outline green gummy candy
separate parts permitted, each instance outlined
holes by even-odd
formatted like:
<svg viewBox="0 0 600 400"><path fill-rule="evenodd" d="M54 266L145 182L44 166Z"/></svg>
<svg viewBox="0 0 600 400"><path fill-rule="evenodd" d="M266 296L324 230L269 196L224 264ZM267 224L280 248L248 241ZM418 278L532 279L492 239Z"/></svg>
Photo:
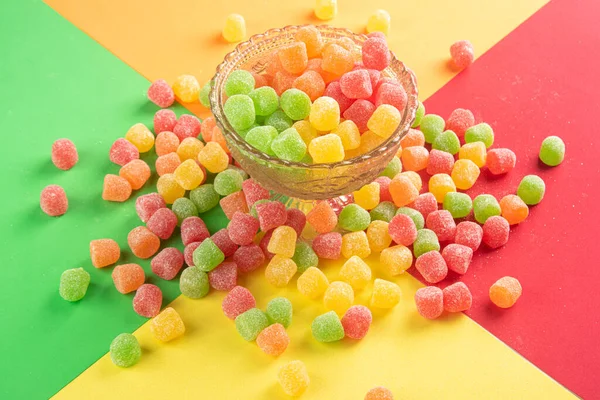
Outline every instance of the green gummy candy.
<svg viewBox="0 0 600 400"><path fill-rule="evenodd" d="M477 195L473 201L473 208L474 216L477 222L481 224L485 223L489 217L501 215L501 209L499 204L495 197L491 195L487 194Z"/></svg>
<svg viewBox="0 0 600 400"><path fill-rule="evenodd" d="M59 290L60 296L65 300L73 302L82 299L86 294L90 281L90 274L82 268L75 268L64 271L61 275Z"/></svg>
<svg viewBox="0 0 600 400"><path fill-rule="evenodd" d="M432 230L426 229L422 229L418 231L416 240L413 244L413 248L414 256L418 257L421 255L430 251L440 251L440 246L439 241L437 235Z"/></svg>
<svg viewBox="0 0 600 400"><path fill-rule="evenodd" d="M528 205L535 205L541 202L544 196L545 192L545 183L539 176L535 175L528 175L523 178L518 187L517 191L517 195Z"/></svg>
<svg viewBox="0 0 600 400"><path fill-rule="evenodd" d="M184 219L189 217L198 215L198 210L194 202L187 198L183 197L175 200L172 205L172 209L173 213L177 216L178 222L179 227Z"/></svg>
<svg viewBox="0 0 600 400"><path fill-rule="evenodd" d="M262 199L255 201L250 210L250 213L253 217L258 219L258 215L256 207L257 205L267 203L271 201L267 199Z"/></svg>
<svg viewBox="0 0 600 400"><path fill-rule="evenodd" d="M254 88L255 84L255 80L251 73L247 71L243 70L236 70L231 73L228 77L225 83L225 94L229 97L239 94L248 95Z"/></svg>
<svg viewBox="0 0 600 400"><path fill-rule="evenodd" d="M257 117L261 115L261 117L270 115L276 111L279 107L279 98L275 90L271 87L267 86L264 86L253 90L249 95L252 100L253 100Z"/></svg>
<svg viewBox="0 0 600 400"><path fill-rule="evenodd" d="M283 297L278 297L271 300L267 305L266 310L266 314L270 324L280 323L282 325L286 328L288 328L292 321L292 317L293 309L292 304L287 298Z"/></svg>
<svg viewBox="0 0 600 400"><path fill-rule="evenodd" d="M486 148L490 148L494 142L494 135L493 130L489 124L485 123L481 123L468 128L465 132L465 143L471 143L480 141L485 144Z"/></svg>
<svg viewBox="0 0 600 400"><path fill-rule="evenodd" d="M210 108L210 103L209 98L210 92L212 88L212 81L208 81L201 89L199 95L199 100L202 105L208 108Z"/></svg>
<svg viewBox="0 0 600 400"><path fill-rule="evenodd" d="M418 127L421 123L423 117L425 113L425 107L423 103L419 101L415 116L415 119L411 127L414 128Z"/></svg>
<svg viewBox="0 0 600 400"><path fill-rule="evenodd" d="M207 295L209 291L209 280L207 274L195 266L184 269L180 277L179 285L181 293L187 297L195 299L201 298Z"/></svg>
<svg viewBox="0 0 600 400"><path fill-rule="evenodd" d="M123 333L114 338L110 346L110 356L113 363L118 366L126 368L135 365L141 357L141 348L136 337L128 333Z"/></svg>
<svg viewBox="0 0 600 400"><path fill-rule="evenodd" d="M307 146L295 128L289 128L280 133L277 137L275 137L271 143L271 148L272 150L278 158L289 161L298 162L302 160L306 154Z"/></svg>
<svg viewBox="0 0 600 400"><path fill-rule="evenodd" d="M226 169L216 175L213 182L214 188L217 193L222 196L226 196L232 193L240 191L242 188L243 178L237 171L230 169Z"/></svg>
<svg viewBox="0 0 600 400"><path fill-rule="evenodd" d="M416 226L417 230L419 230L423 229L425 224L425 220L423 216L419 211L412 208L406 207L401 207L396 211L396 215L400 214L404 214L408 216L412 219Z"/></svg>
<svg viewBox="0 0 600 400"><path fill-rule="evenodd" d="M300 90L293 88L285 91L281 96L280 102L282 109L288 117L295 121L302 120L306 118L310 114L311 104L310 98L307 94Z"/></svg>
<svg viewBox="0 0 600 400"><path fill-rule="evenodd" d="M371 221L370 215L368 211L356 204L350 204L346 206L341 212L338 219L338 223L339 227L345 230L350 231L359 231L364 230L367 228Z"/></svg>
<svg viewBox="0 0 600 400"><path fill-rule="evenodd" d="M371 221L379 220L383 221L388 222L392 219L396 212L396 206L391 202L387 201L383 201L370 211Z"/></svg>
<svg viewBox="0 0 600 400"><path fill-rule="evenodd" d="M316 317L313 321L311 327L313 337L318 341L325 343L337 341L343 339L345 335L343 327L337 314L333 310Z"/></svg>
<svg viewBox="0 0 600 400"><path fill-rule="evenodd" d="M443 151L454 155L458 153L460 149L460 141L458 137L454 132L450 130L446 130L437 136L434 141L432 145L432 149Z"/></svg>
<svg viewBox="0 0 600 400"><path fill-rule="evenodd" d="M313 267L317 267L319 261L318 257L312 248L309 244L303 241L298 241L296 244L295 252L292 259L296 264L300 274L307 270L308 268Z"/></svg>
<svg viewBox="0 0 600 400"><path fill-rule="evenodd" d="M388 177L392 179L399 173L400 173L402 169L402 165L400 159L396 156L394 156L391 161L387 164L386 168L381 172L380 176L384 176Z"/></svg>
<svg viewBox="0 0 600 400"><path fill-rule="evenodd" d="M435 114L428 114L423 116L420 124L420 129L424 136L426 143L433 143L438 135L442 133L445 127L445 123L444 119L440 116Z"/></svg>
<svg viewBox="0 0 600 400"><path fill-rule="evenodd" d="M245 180L249 179L249 177L248 173L239 167L236 166L232 164L229 164L227 168L228 170L232 170L237 172L241 175L243 180Z"/></svg>
<svg viewBox="0 0 600 400"><path fill-rule="evenodd" d="M565 144L561 138L557 136L549 136L543 140L540 150L539 155L540 160L545 164L549 166L556 166L562 163L564 159L565 153Z"/></svg>
<svg viewBox="0 0 600 400"><path fill-rule="evenodd" d="M255 121L255 114L254 105L251 98L249 96L242 94L237 94L228 98L224 105L223 110L227 119L231 125L236 131L248 129Z"/></svg>
<svg viewBox="0 0 600 400"><path fill-rule="evenodd" d="M278 132L282 132L285 130L290 128L293 124L293 120L289 117L280 109L278 109L266 118L263 125L273 126Z"/></svg>
<svg viewBox="0 0 600 400"><path fill-rule="evenodd" d="M237 316L235 320L236 329L245 341L254 341L260 332L269 325L268 319L264 312L257 308L253 308Z"/></svg>
<svg viewBox="0 0 600 400"><path fill-rule="evenodd" d="M225 258L223 253L210 238L207 238L195 249L193 255L193 259L194 265L202 271L207 272L211 271L224 261Z"/></svg>
<svg viewBox="0 0 600 400"><path fill-rule="evenodd" d="M247 134L245 138L248 143L260 151L268 154L272 154L271 146L271 142L278 136L278 132L276 128L272 126L260 126L250 130Z"/></svg>
<svg viewBox="0 0 600 400"><path fill-rule="evenodd" d="M246 137L248 132L254 128L257 127L261 126L259 123L255 122L249 128L242 130L237 130L238 135L242 137L244 140Z"/></svg>
<svg viewBox="0 0 600 400"><path fill-rule="evenodd" d="M208 211L213 208L219 204L220 197L218 193L214 190L213 184L204 184L195 189L190 192L190 198L195 205L199 214L203 213Z"/></svg>
<svg viewBox="0 0 600 400"><path fill-rule="evenodd" d="M465 217L470 214L473 207L473 203L469 195L465 193L457 192L450 192L445 195L443 203L443 208L451 213L453 218L461 218Z"/></svg>

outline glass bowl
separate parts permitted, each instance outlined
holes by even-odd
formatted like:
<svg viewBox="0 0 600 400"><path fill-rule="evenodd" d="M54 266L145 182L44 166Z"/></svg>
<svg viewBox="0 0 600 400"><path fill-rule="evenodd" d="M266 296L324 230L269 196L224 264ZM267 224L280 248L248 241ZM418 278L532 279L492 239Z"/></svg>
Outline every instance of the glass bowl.
<svg viewBox="0 0 600 400"><path fill-rule="evenodd" d="M223 105L226 99L224 87L229 74L238 69L242 69L260 73L265 69L271 53L281 47L293 42L296 32L303 26L287 26L280 29L271 29L262 34L253 35L248 41L239 44L233 51L226 55L223 62L217 67L210 96L211 109L217 124L222 131L233 157L252 178L271 191L284 197L306 201L338 198L342 195L342 202L347 202L346 195L373 181L382 171L397 152L400 140L408 131L415 117L415 113L418 105L416 79L412 71L408 68L392 54L390 66L383 71L381 75L395 79L406 89L408 100L401 121L395 133L377 147L369 152L353 158L330 164L309 164L298 162L291 162L272 157L251 146L232 128L224 114ZM349 30L322 25L317 27L326 42L348 37L359 47L368 38L364 35L354 33Z"/></svg>

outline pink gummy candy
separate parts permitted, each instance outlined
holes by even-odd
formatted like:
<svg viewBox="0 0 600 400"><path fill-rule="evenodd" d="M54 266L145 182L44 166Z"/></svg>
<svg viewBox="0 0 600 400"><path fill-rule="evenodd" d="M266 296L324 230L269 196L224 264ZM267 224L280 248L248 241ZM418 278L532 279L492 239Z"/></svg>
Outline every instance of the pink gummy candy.
<svg viewBox="0 0 600 400"><path fill-rule="evenodd" d="M363 132L367 130L367 123L372 115L376 108L374 104L367 100L362 99L358 99L343 113L343 117L347 120L352 120L357 126L360 132Z"/></svg>
<svg viewBox="0 0 600 400"><path fill-rule="evenodd" d="M109 153L109 157L110 161L121 166L125 165L131 161L139 158L139 150L130 142L123 138L118 138L113 144L110 149Z"/></svg>
<svg viewBox="0 0 600 400"><path fill-rule="evenodd" d="M348 309L341 320L345 335L346 336L352 339L361 339L368 333L372 320L372 315L370 310L366 307L362 305L355 305Z"/></svg>
<svg viewBox="0 0 600 400"><path fill-rule="evenodd" d="M408 215L402 214L398 214L393 217L390 221L388 227L388 231L391 238L398 244L406 246L413 244L417 237L417 229L414 222Z"/></svg>
<svg viewBox="0 0 600 400"><path fill-rule="evenodd" d="M183 220L181 224L181 237L183 245L186 246L193 242L201 242L207 238L211 236L206 225L200 217L192 216Z"/></svg>
<svg viewBox="0 0 600 400"><path fill-rule="evenodd" d="M260 227L259 221L251 215L237 211L233 216L228 225L228 230L231 241L238 245L248 245L252 243Z"/></svg>
<svg viewBox="0 0 600 400"><path fill-rule="evenodd" d="M162 290L153 284L142 284L137 290L133 299L133 307L135 312L141 316L149 318L155 317L159 314L162 303Z"/></svg>
<svg viewBox="0 0 600 400"><path fill-rule="evenodd" d="M464 245L470 248L474 251L478 249L482 241L483 235L483 230L481 226L474 222L468 221L463 221L458 224L456 228L456 232L454 241L458 244Z"/></svg>
<svg viewBox="0 0 600 400"><path fill-rule="evenodd" d="M209 283L212 288L216 290L224 291L228 291L233 289L237 284L237 266L235 262L225 261L208 273Z"/></svg>
<svg viewBox="0 0 600 400"><path fill-rule="evenodd" d="M381 71L389 65L391 57L386 40L375 37L370 37L363 43L362 52L362 60L365 67Z"/></svg>
<svg viewBox="0 0 600 400"><path fill-rule="evenodd" d="M247 206L251 208L256 201L261 200L269 199L270 195L268 190L262 187L262 186L252 179L248 179L242 182L242 190L244 194L246 201Z"/></svg>
<svg viewBox="0 0 600 400"><path fill-rule="evenodd" d="M240 246L236 251L233 256L233 261L237 264L239 272L246 273L253 271L257 269L264 264L265 260L265 256L262 249L258 245L254 244L250 244L245 246Z"/></svg>
<svg viewBox="0 0 600 400"><path fill-rule="evenodd" d="M151 268L154 274L165 280L170 280L176 277L183 265L184 261L184 255L177 248L171 247L167 247L160 251L151 261Z"/></svg>
<svg viewBox="0 0 600 400"><path fill-rule="evenodd" d="M169 107L173 104L175 100L175 96L173 90L169 84L163 79L158 79L152 83L147 92L148 99L160 107L165 108Z"/></svg>
<svg viewBox="0 0 600 400"><path fill-rule="evenodd" d="M432 149L429 154L429 158L426 171L430 175L440 174L442 173L450 175L455 161L454 156L448 152Z"/></svg>
<svg viewBox="0 0 600 400"><path fill-rule="evenodd" d="M40 198L40 206L43 212L50 216L58 216L62 215L66 213L68 209L68 200L65 192L63 188L57 185L49 185L44 188L41 193Z"/></svg>
<svg viewBox="0 0 600 400"><path fill-rule="evenodd" d="M142 222L146 223L150 218L158 209L167 207L165 201L160 194L156 193L150 193L145 195L139 196L136 200L135 208L137 213L139 217Z"/></svg>
<svg viewBox="0 0 600 400"><path fill-rule="evenodd" d="M147 222L146 227L153 233L160 238L164 240L169 239L173 233L177 225L177 217L174 212L167 208L161 208L154 212L153 214Z"/></svg>
<svg viewBox="0 0 600 400"><path fill-rule="evenodd" d="M154 116L153 122L154 126L154 133L157 135L164 131L174 132L173 131L177 123L177 117L174 111L167 109L163 109L156 112Z"/></svg>
<svg viewBox="0 0 600 400"><path fill-rule="evenodd" d="M256 300L249 290L241 286L236 286L230 290L223 300L222 305L222 309L227 318L234 320L239 315L248 310L256 307Z"/></svg>
<svg viewBox="0 0 600 400"><path fill-rule="evenodd" d="M426 281L430 283L437 283L446 278L448 272L448 268L444 259L440 253L434 250L423 254L416 259L415 266L416 268Z"/></svg>
<svg viewBox="0 0 600 400"><path fill-rule="evenodd" d="M446 262L448 269L462 275L465 274L471 262L473 255L473 251L470 247L459 244L453 243L446 246L442 251L442 256Z"/></svg>
<svg viewBox="0 0 600 400"><path fill-rule="evenodd" d="M365 99L370 97L373 92L370 75L365 69L358 69L360 70L355 70L345 73L340 79L340 86L343 94L350 99Z"/></svg>
<svg viewBox="0 0 600 400"><path fill-rule="evenodd" d="M466 130L475 124L475 121L473 113L470 110L459 108L453 111L450 115L446 121L446 129L451 130L460 138L464 136Z"/></svg>
<svg viewBox="0 0 600 400"><path fill-rule="evenodd" d="M196 116L185 114L180 116L172 132L182 141L188 137L196 137L200 135L201 129L201 124L200 120Z"/></svg>
<svg viewBox="0 0 600 400"><path fill-rule="evenodd" d="M436 319L444 312L443 292L440 288L433 286L428 286L417 290L415 294L415 301L417 310L422 317L429 319Z"/></svg>
<svg viewBox="0 0 600 400"><path fill-rule="evenodd" d="M448 210L437 210L428 214L426 221L426 227L436 233L439 241L453 241L456 233L456 224L451 214Z"/></svg>
<svg viewBox="0 0 600 400"><path fill-rule="evenodd" d="M326 233L320 234L313 239L312 247L318 257L322 258L335 260L339 258L341 253L342 241L342 235L338 232L330 232Z"/></svg>
<svg viewBox="0 0 600 400"><path fill-rule="evenodd" d="M52 161L56 167L62 170L68 170L74 166L78 161L78 153L76 148L74 144L71 140L67 139L58 139L53 143L51 151L51 157Z"/></svg>

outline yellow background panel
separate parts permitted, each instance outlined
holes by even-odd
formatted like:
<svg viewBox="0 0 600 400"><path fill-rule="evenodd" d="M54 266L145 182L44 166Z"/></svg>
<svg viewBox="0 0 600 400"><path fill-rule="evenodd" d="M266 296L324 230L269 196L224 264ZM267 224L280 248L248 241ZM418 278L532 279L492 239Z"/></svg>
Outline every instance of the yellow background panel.
<svg viewBox="0 0 600 400"><path fill-rule="evenodd" d="M291 342L286 352L277 359L266 355L253 343L248 343L237 334L234 323L225 317L221 310L222 293L211 292L205 299L193 300L181 296L171 304L182 316L187 328L185 337L163 345L152 337L148 323L135 332L144 352L140 363L130 369L121 369L112 364L108 355L104 356L54 397L58 399L103 398L126 398L165 399L169 398L222 399L287 399L276 379L278 368L287 361L299 359L306 363L312 383L302 399L361 399L370 388L380 385L390 388L399 399L571 399L573 395L463 314L450 315L435 321L427 321L417 314L413 298L421 284L408 274L393 278L403 289L403 299L397 307L386 312L374 311L374 322L367 336L361 341L346 340L328 344L317 343L311 336L310 327L313 318L325 311L321 301L309 301L302 297L295 288L295 280L284 289L277 289L266 285L262 276L264 268L242 278L240 284L248 287L256 296L258 307L264 309L268 301L275 296L287 296L294 305L294 319L288 331ZM336 261L321 265L331 280L336 278L342 262ZM376 276L386 277L380 270L377 255L367 259ZM357 303L367 304L371 290L370 286L357 293Z"/></svg>

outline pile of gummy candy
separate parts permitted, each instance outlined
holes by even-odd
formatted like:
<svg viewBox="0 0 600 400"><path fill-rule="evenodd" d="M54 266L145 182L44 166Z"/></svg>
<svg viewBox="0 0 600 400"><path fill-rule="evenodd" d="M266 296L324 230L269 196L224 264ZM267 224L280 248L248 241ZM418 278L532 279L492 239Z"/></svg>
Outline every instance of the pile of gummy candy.
<svg viewBox="0 0 600 400"><path fill-rule="evenodd" d="M461 281L441 289L433 285L445 279L449 272L466 274L475 251L483 244L494 250L508 243L510 226L526 220L530 207L541 202L546 186L539 176L525 175L515 192L499 200L486 193L473 198L464 192L475 185L483 167L496 176L512 171L517 156L508 148L492 148L495 136L490 124L476 123L470 110L456 109L447 119L427 113L420 102L412 129L400 140L400 150L377 179L353 193L353 202L337 210L327 201L319 201L307 214L270 199L272 194L233 163L224 135L212 116L202 121L192 115L177 115L167 108L178 98L183 102L198 101L208 106L209 81L202 89L194 76L182 75L171 86L162 79L151 84L147 97L161 108L154 116L154 133L139 122L109 148L110 160L121 167L118 173L105 175L102 196L107 201L123 202L146 184L153 171L139 156L154 149L158 156L154 168L159 177L155 192L137 197L135 207L142 224L129 232L127 241L132 254L142 259L151 258L152 273L167 281L179 276L180 293L192 299L203 298L212 289L228 292L222 303L223 314L230 319L243 339L255 342L268 355L279 356L291 343L286 331L292 320L292 303L281 296L270 301L264 311L257 308L255 298L249 290L237 285L238 274L247 274L267 264L263 277L271 285L284 288L297 274L297 290L310 299L322 300L327 312L314 318L311 329L315 341L334 342L347 337L356 341L366 336L373 319L369 307L354 304L354 292L361 290L374 278L370 267L364 259L377 252L385 272L392 277L403 273L413 265L429 286L416 290L415 301L419 314L429 319L471 308L472 298L469 288ZM343 39L325 44L317 28L310 26L298 30L295 42L274 53L264 75L241 70L232 73L225 84L227 99L223 108L229 123L250 145L271 156L290 161L310 163L333 163L371 151L396 132L407 101L407 93L399 83L380 75L392 58L384 35L379 32L369 34L361 49ZM151 319L150 328L156 339L166 342L185 334L185 325L177 311L169 307L162 310L162 291L155 285L145 283L144 269L135 263L115 265L112 275L115 287L121 293L135 292L132 309L140 315ZM84 298L91 277L82 267L63 272L60 283L60 295L70 302ZM121 333L110 346L112 361L125 368L137 363L142 352L135 336ZM303 362L294 361L280 368L279 380L285 392L295 396L305 391L310 381ZM490 301L503 309L513 306L523 291L518 279L503 276L489 288ZM372 290L370 308L392 308L400 301L401 289L395 282L376 278ZM113 239L96 239L90 243L91 263L98 269L118 262L122 250ZM41 208L50 216L66 213L69 202L63 188L51 184L41 192ZM69 139L59 139L52 146L52 160L59 169L68 170L78 162L77 148ZM560 137L547 137L541 145L540 160L552 167L561 163L566 149ZM211 235L200 215L220 205L229 220L228 226ZM320 259L343 259L347 259L339 271L339 280L331 283L319 267ZM456 64L466 66L474 57L467 41L451 49ZM185 251L172 247L160 249L162 241L175 234L178 226ZM374 388L366 398L391 398L386 388ZM238 37L231 30L240 16L228 18L229 36ZM429 176L427 192L422 193L422 176ZM315 232L314 238L302 237L306 226Z"/></svg>

